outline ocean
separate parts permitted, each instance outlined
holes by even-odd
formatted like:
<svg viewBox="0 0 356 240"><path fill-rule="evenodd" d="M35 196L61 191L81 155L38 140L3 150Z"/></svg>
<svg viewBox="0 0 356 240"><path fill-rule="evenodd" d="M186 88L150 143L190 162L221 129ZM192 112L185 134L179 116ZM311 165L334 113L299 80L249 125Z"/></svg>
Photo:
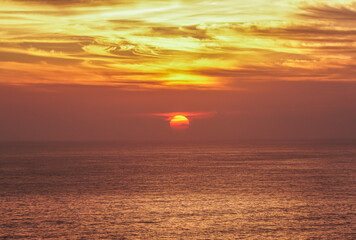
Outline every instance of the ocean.
<svg viewBox="0 0 356 240"><path fill-rule="evenodd" d="M206 143L131 143L109 142L0 142L0 239L7 239L356 239L356 184L356 141L258 141Z"/></svg>

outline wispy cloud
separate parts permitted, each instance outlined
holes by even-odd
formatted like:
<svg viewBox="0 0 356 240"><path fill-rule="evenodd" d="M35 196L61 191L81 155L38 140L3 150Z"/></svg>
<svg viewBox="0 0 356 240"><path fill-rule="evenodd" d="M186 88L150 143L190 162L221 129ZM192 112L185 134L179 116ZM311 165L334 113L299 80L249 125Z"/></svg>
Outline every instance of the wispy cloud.
<svg viewBox="0 0 356 240"><path fill-rule="evenodd" d="M209 88L215 89L234 88L242 81L355 81L356 49L355 41L356 29L356 6L354 1L329 1L327 5L319 0L309 1L307 6L302 2L276 0L234 1L230 0L218 1L139 1L114 0L102 1L87 1L75 0L57 1L33 0L31 1L1 1L0 20L5 23L0 26L0 59L2 63L0 67L1 81L8 84L28 84L32 83L113 85L122 87L146 89L155 88L182 88L191 87L204 89Z"/></svg>
<svg viewBox="0 0 356 240"><path fill-rule="evenodd" d="M302 8L305 12L300 14L300 15L305 17L312 18L320 20L343 21L355 21L356 19L356 3L354 2L350 2L352 3L345 6L343 5L334 6L325 4L318 5L316 6L310 5Z"/></svg>
<svg viewBox="0 0 356 240"><path fill-rule="evenodd" d="M217 114L217 112L169 112L167 113L152 113L142 115L144 116L148 116L161 117L167 119L165 120L170 120L176 116L181 115L186 117L190 119L203 119L210 118Z"/></svg>

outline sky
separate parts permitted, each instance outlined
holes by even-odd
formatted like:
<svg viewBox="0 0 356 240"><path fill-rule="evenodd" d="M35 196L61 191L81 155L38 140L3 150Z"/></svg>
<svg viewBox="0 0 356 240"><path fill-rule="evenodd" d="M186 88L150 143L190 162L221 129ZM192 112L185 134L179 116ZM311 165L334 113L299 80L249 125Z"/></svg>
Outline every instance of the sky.
<svg viewBox="0 0 356 240"><path fill-rule="evenodd" d="M293 139L356 138L356 1L347 0L311 1L291 0L223 0L219 1L205 0L62 0L0 0L0 140L26 141L31 140L170 140ZM190 120L189 130L178 132L170 130L169 116L174 113L184 113Z"/></svg>

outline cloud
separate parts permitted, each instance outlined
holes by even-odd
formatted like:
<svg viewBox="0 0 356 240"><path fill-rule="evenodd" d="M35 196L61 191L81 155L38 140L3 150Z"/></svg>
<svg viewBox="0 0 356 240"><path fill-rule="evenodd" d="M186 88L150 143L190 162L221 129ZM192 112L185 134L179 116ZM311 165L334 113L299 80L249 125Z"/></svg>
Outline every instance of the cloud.
<svg viewBox="0 0 356 240"><path fill-rule="evenodd" d="M54 57L49 56L45 56L46 53L44 51L44 55L41 56L41 52L38 52L38 55L30 55L26 53L17 52L13 52L1 51L0 49L0 62L10 62L25 63L38 64L36 63L46 62L46 63L62 65L63 66L71 64L71 65L80 63L80 60L76 59L67 58L67 59L59 57L53 56Z"/></svg>
<svg viewBox="0 0 356 240"><path fill-rule="evenodd" d="M304 13L299 14L301 15L301 16L320 20L345 21L356 21L356 5L354 2L354 4L346 6L345 5L337 6L333 6L325 4L314 6L307 6L303 7Z"/></svg>
<svg viewBox="0 0 356 240"><path fill-rule="evenodd" d="M260 66L251 66L240 69L234 69L232 70L211 68L198 70L197 74L220 77L220 78L225 79L225 84L229 85L232 87L239 87L242 83L250 81L255 82L267 82L290 81L313 81L320 82L324 81L337 82L343 82L356 81L356 64L344 63L346 64L334 62L329 64L328 67L325 67L326 63L314 63L315 67L307 69L303 68L303 66L309 63L302 62L292 62L281 67L279 65L262 67ZM302 66L298 68L298 64Z"/></svg>
<svg viewBox="0 0 356 240"><path fill-rule="evenodd" d="M180 115L184 116L190 119L203 119L210 118L217 114L217 112L169 112L167 113L152 113L144 114L144 116L148 116L163 117L167 120L169 121L170 120L175 116Z"/></svg>
<svg viewBox="0 0 356 240"><path fill-rule="evenodd" d="M280 37L290 39L297 39L301 40L303 35L305 38L303 39L307 40L311 37L315 38L316 37L326 37L331 35L336 37L341 36L356 36L356 30L350 29L337 29L327 28L326 26L294 25L290 25L292 26L269 28L262 28L254 27L250 32L261 36ZM333 39L327 38L331 40Z"/></svg>
<svg viewBox="0 0 356 240"><path fill-rule="evenodd" d="M18 2L26 4L33 4L42 5L42 4L58 6L68 6L79 5L90 6L103 5L122 4L127 4L133 1L125 0L13 0L13 2Z"/></svg>
<svg viewBox="0 0 356 240"><path fill-rule="evenodd" d="M17 66L18 81L37 84L40 80L49 84L67 83L80 84L116 85L143 88L176 88L223 89L232 86L236 87L240 81L292 81L355 81L353 67L356 63L355 26L354 16L356 6L352 4L336 5L331 2L327 5L312 1L309 6L292 4L275 0L268 7L264 1L257 0L252 2L225 0L214 3L210 1L73 1L34 1L4 1L0 17L4 23L0 27L2 37L0 41L1 61L13 67ZM12 68L6 70L0 81L11 82L15 78L16 70ZM74 73L73 78L68 71L59 76L57 75L69 66ZM258 3L266 8L254 11L253 7Z"/></svg>
<svg viewBox="0 0 356 240"><path fill-rule="evenodd" d="M174 27L170 26L166 27L167 26L152 27L148 33L147 34L149 35L163 37L189 37L196 38L200 40L208 39L212 39L212 37L207 34L207 30L205 29L200 29L198 25L194 25L190 26L182 26L178 27L174 26Z"/></svg>

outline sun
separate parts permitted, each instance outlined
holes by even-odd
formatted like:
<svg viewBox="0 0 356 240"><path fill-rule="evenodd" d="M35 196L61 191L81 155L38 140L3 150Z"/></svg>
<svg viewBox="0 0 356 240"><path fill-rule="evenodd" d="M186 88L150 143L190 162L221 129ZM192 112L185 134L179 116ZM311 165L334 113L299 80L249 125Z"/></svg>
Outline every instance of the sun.
<svg viewBox="0 0 356 240"><path fill-rule="evenodd" d="M189 121L185 116L181 115L175 115L170 121L170 125L173 130L186 130L189 126Z"/></svg>

